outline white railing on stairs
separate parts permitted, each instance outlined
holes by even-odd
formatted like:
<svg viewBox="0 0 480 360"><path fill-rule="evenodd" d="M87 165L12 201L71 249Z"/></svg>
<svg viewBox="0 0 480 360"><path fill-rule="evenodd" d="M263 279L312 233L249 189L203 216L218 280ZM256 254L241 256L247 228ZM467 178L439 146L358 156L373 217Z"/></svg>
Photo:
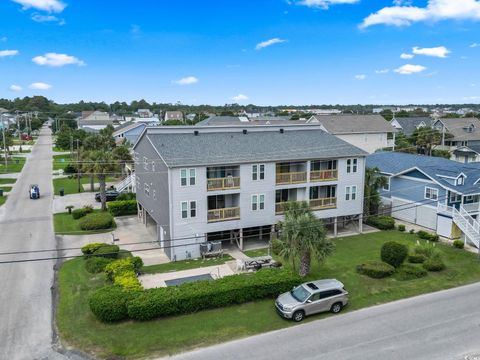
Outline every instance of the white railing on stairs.
<svg viewBox="0 0 480 360"><path fill-rule="evenodd" d="M442 204L438 204L438 212L450 213L454 222L466 236L466 238L478 248L480 248L480 223L469 214L461 204L459 210L454 207L452 207Z"/></svg>
<svg viewBox="0 0 480 360"><path fill-rule="evenodd" d="M132 174L128 176L116 185L116 189L118 192L122 192L126 190L130 187L132 187L132 191L134 191L135 178L135 174Z"/></svg>

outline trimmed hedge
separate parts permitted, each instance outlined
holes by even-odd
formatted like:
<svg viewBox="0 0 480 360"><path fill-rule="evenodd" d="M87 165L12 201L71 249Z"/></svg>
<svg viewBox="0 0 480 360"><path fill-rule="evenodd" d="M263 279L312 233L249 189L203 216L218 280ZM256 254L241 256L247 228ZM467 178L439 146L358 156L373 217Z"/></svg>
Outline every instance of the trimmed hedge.
<svg viewBox="0 0 480 360"><path fill-rule="evenodd" d="M421 254L413 254L408 256L408 262L414 264L419 264L424 262L427 258L425 255Z"/></svg>
<svg viewBox="0 0 480 360"><path fill-rule="evenodd" d="M422 230L421 230L417 232L417 236L422 239L431 241L436 242L440 241L439 240L439 235L432 233L427 232Z"/></svg>
<svg viewBox="0 0 480 360"><path fill-rule="evenodd" d="M454 240L453 245L455 248L462 249L464 248L464 242L461 240Z"/></svg>
<svg viewBox="0 0 480 360"><path fill-rule="evenodd" d="M132 200L136 200L136 193L126 192L122 192L116 199L116 201Z"/></svg>
<svg viewBox="0 0 480 360"><path fill-rule="evenodd" d="M265 298L273 298L279 294L290 290L302 280L298 275L285 270L273 269L264 269L254 273L249 273L229 276L213 281L203 281L171 287L150 289L145 291L128 303L128 314L131 319L143 321L165 316L191 313L203 310L244 303Z"/></svg>
<svg viewBox="0 0 480 360"><path fill-rule="evenodd" d="M91 243L82 247L81 250L84 255L90 255L92 254L100 248L104 246L108 246L108 244L104 243Z"/></svg>
<svg viewBox="0 0 480 360"><path fill-rule="evenodd" d="M400 266L408 256L408 246L395 242L391 241L383 244L381 251L381 257L382 261L396 268Z"/></svg>
<svg viewBox="0 0 480 360"><path fill-rule="evenodd" d="M107 204L109 212L114 216L134 215L137 214L137 201L135 200L125 200L121 201L114 201L110 202Z"/></svg>
<svg viewBox="0 0 480 360"><path fill-rule="evenodd" d="M86 259L85 263L85 267L88 272L94 274L100 273L104 271L107 265L111 263L113 259L101 257L90 257Z"/></svg>
<svg viewBox="0 0 480 360"><path fill-rule="evenodd" d="M430 245L421 245L419 244L414 247L414 253L417 255L423 255L425 258L429 258L433 256L437 251L434 246Z"/></svg>
<svg viewBox="0 0 480 360"><path fill-rule="evenodd" d="M375 261L368 261L363 264L357 266L357 272L364 275L368 276L372 278L379 279L384 278L390 276L395 272L395 268L387 263L379 261L373 260Z"/></svg>
<svg viewBox="0 0 480 360"><path fill-rule="evenodd" d="M143 288L141 284L136 275L143 265L142 259L138 257L130 257L127 258L116 260L112 262L105 267L105 273L108 279L114 282L114 284L122 286L126 290L132 291L133 290L142 290Z"/></svg>
<svg viewBox="0 0 480 360"><path fill-rule="evenodd" d="M109 229L115 227L115 222L112 215L107 212L103 212L99 213L95 213L89 214L80 219L79 224L80 228L85 231L92 230L98 230Z"/></svg>
<svg viewBox="0 0 480 360"><path fill-rule="evenodd" d="M399 225L398 226L398 230L401 232L405 232L406 230L406 229L405 225L401 224Z"/></svg>
<svg viewBox="0 0 480 360"><path fill-rule="evenodd" d="M375 227L381 230L391 230L395 228L395 222L393 218L389 216L371 216L367 218L366 223L371 226Z"/></svg>
<svg viewBox="0 0 480 360"><path fill-rule="evenodd" d="M124 291L122 287L113 285L100 288L91 295L89 299L89 305L92 312L98 319L104 322L114 322L126 319L128 318L127 303L137 295L135 292Z"/></svg>
<svg viewBox="0 0 480 360"><path fill-rule="evenodd" d="M400 266L397 271L397 276L399 280L409 280L421 278L427 276L427 272L424 268L410 264L405 264L401 266Z"/></svg>
<svg viewBox="0 0 480 360"><path fill-rule="evenodd" d="M94 257L95 256L107 258L116 259L120 250L118 246L116 245L104 245L93 252Z"/></svg>
<svg viewBox="0 0 480 360"><path fill-rule="evenodd" d="M72 211L71 214L73 218L73 219L77 220L81 218L86 216L89 213L87 209L83 208L79 208Z"/></svg>
<svg viewBox="0 0 480 360"><path fill-rule="evenodd" d="M434 272L438 272L444 270L446 267L442 260L440 256L436 255L438 256L433 256L428 259L423 263L423 267L428 271Z"/></svg>

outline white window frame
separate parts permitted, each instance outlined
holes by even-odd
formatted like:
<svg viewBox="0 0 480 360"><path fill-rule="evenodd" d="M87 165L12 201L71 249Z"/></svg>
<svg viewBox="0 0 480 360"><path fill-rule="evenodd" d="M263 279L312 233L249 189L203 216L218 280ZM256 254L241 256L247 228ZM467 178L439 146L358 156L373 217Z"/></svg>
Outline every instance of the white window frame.
<svg viewBox="0 0 480 360"><path fill-rule="evenodd" d="M145 183L144 184L144 192L147 197L151 196L150 195L150 188L149 184Z"/></svg>
<svg viewBox="0 0 480 360"><path fill-rule="evenodd" d="M196 185L196 169L194 168L190 168L188 171L188 177L189 181L188 182L190 186L192 186ZM192 175L193 172L193 177ZM193 178L193 182L192 180Z"/></svg>
<svg viewBox="0 0 480 360"><path fill-rule="evenodd" d="M438 201L439 190L436 188L434 188L426 186L424 192L424 198L428 200L431 200ZM430 192L430 195L428 195L428 192Z"/></svg>
<svg viewBox="0 0 480 360"><path fill-rule="evenodd" d="M258 181L258 165L256 164L254 165L252 165L252 181Z"/></svg>
<svg viewBox="0 0 480 360"><path fill-rule="evenodd" d="M383 190L386 191L390 191L391 184L390 182L391 178L389 176L387 179L387 184L382 187Z"/></svg>
<svg viewBox="0 0 480 360"><path fill-rule="evenodd" d="M252 181L260 181L265 179L265 164L256 164L252 165Z"/></svg>
<svg viewBox="0 0 480 360"><path fill-rule="evenodd" d="M348 201L355 201L357 198L357 186L355 185L351 185L353 186L346 186L345 189L345 200Z"/></svg>
<svg viewBox="0 0 480 360"><path fill-rule="evenodd" d="M264 210L265 208L265 194L252 194L251 199L251 210L253 211L257 211Z"/></svg>
<svg viewBox="0 0 480 360"><path fill-rule="evenodd" d="M189 212L188 209L188 201L182 201L181 204L180 208L181 214L181 218L183 219L187 219L188 217ZM184 206L185 204L185 208Z"/></svg>
<svg viewBox="0 0 480 360"><path fill-rule="evenodd" d="M253 194L251 197L251 210L253 211L257 211L258 209L258 196L257 194Z"/></svg>
<svg viewBox="0 0 480 360"><path fill-rule="evenodd" d="M461 176L457 179L456 185L459 186L464 185L464 178L465 177Z"/></svg>
<svg viewBox="0 0 480 360"><path fill-rule="evenodd" d="M348 159L347 160L347 173L357 173L358 169L358 159L356 158L350 158Z"/></svg>
<svg viewBox="0 0 480 360"><path fill-rule="evenodd" d="M182 219L195 218L197 217L197 211L198 209L196 200L191 200L187 201L181 201L180 207L181 217Z"/></svg>
<svg viewBox="0 0 480 360"><path fill-rule="evenodd" d="M193 201L189 201L189 212L190 218L196 218L197 212L197 203L194 199Z"/></svg>
<svg viewBox="0 0 480 360"><path fill-rule="evenodd" d="M182 187L188 186L188 170L186 169L180 169L180 182ZM183 184L183 180L185 180L185 184ZM183 174L184 172L185 176Z"/></svg>
<svg viewBox="0 0 480 360"><path fill-rule="evenodd" d="M264 180L265 178L265 164L259 164L259 180Z"/></svg>
<svg viewBox="0 0 480 360"><path fill-rule="evenodd" d="M460 194L454 193L450 193L449 203L460 203L462 200L462 195Z"/></svg>

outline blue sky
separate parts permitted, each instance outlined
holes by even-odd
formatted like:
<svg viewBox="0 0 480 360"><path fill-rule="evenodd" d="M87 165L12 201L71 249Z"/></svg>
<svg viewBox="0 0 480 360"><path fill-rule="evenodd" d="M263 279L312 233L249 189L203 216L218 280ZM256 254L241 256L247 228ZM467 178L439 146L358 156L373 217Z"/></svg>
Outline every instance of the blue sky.
<svg viewBox="0 0 480 360"><path fill-rule="evenodd" d="M138 0L134 1L120 0L2 0L0 4L0 97L11 98L40 94L61 102L88 100L112 102L144 98L148 101L198 104L253 103L263 105L294 104L368 104L447 103L480 102L480 1L476 0L291 0L204 0Z"/></svg>

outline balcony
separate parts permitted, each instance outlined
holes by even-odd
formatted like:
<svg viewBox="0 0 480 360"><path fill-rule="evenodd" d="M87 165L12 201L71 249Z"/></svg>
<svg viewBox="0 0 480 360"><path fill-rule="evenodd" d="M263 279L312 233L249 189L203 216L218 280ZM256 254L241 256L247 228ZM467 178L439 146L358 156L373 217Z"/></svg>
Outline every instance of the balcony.
<svg viewBox="0 0 480 360"><path fill-rule="evenodd" d="M326 198L310 199L309 204L311 209L314 210L328 209L332 208L336 208L337 204L337 198L333 197L331 198Z"/></svg>
<svg viewBox="0 0 480 360"><path fill-rule="evenodd" d="M235 177L229 176L231 177L215 178L207 179L207 191L215 191L224 190L239 189L240 187L240 177Z"/></svg>
<svg viewBox="0 0 480 360"><path fill-rule="evenodd" d="M208 210L208 223L224 221L236 220L240 219L240 207L234 207L230 208L227 208Z"/></svg>
<svg viewBox="0 0 480 360"><path fill-rule="evenodd" d="M284 213L285 211L285 206L287 203L291 203L295 201L289 201L287 202L280 202L275 204L275 213L276 215L280 215Z"/></svg>
<svg viewBox="0 0 480 360"><path fill-rule="evenodd" d="M297 172L279 173L276 174L276 184L279 185L292 184L305 183L307 180L307 174L306 170L301 172Z"/></svg>
<svg viewBox="0 0 480 360"><path fill-rule="evenodd" d="M338 178L338 171L337 169L333 169L331 170L312 170L310 173L310 181L314 182L323 181L330 181L337 180Z"/></svg>

